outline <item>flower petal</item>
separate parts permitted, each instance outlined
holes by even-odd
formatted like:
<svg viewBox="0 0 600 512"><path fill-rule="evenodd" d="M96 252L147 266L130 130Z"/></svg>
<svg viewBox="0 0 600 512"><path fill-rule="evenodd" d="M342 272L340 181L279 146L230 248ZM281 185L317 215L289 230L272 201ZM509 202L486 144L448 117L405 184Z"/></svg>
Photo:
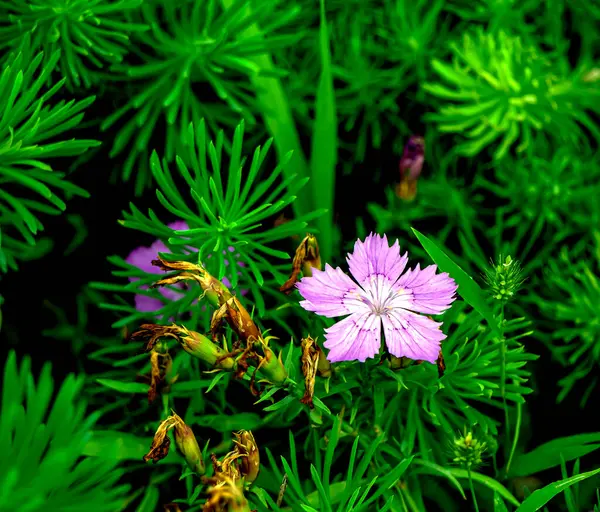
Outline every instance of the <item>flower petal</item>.
<svg viewBox="0 0 600 512"><path fill-rule="evenodd" d="M421 270L418 263L415 269L410 269L401 276L394 286L397 295L390 303L390 307L401 307L413 311L428 314L440 314L449 309L456 296L457 284L447 273L436 274L437 266L433 264Z"/></svg>
<svg viewBox="0 0 600 512"><path fill-rule="evenodd" d="M386 235L382 237L376 234L371 234L363 241L357 240L354 247L354 251L348 255L347 259L350 271L356 280L362 285L368 285L372 276L383 276L389 281L393 283L399 278L408 261L408 257L407 252L401 257L398 239L390 248Z"/></svg>
<svg viewBox="0 0 600 512"><path fill-rule="evenodd" d="M330 350L326 358L332 362L359 360L360 362L364 362L368 358L373 358L378 352L381 345L381 322L379 316L373 314L368 312L355 313L335 324L331 327L325 330L326 334L326 340L323 345Z"/></svg>
<svg viewBox="0 0 600 512"><path fill-rule="evenodd" d="M304 277L296 285L300 293L305 300L299 303L305 309L327 317L333 317L347 315L358 311L363 312L368 309L366 305L361 299L361 289L339 267L334 269L330 265L326 264L324 272L314 268L312 277Z"/></svg>
<svg viewBox="0 0 600 512"><path fill-rule="evenodd" d="M157 258L157 253L153 247L138 247L132 251L126 258L125 261L145 272L153 274L163 273L157 266L153 266L151 262Z"/></svg>
<svg viewBox="0 0 600 512"><path fill-rule="evenodd" d="M439 356L441 341L447 337L439 328L442 324L434 321L425 316L416 314L405 310L393 310L382 316L386 344L390 353L397 357L407 357L414 360L424 360L434 364Z"/></svg>
<svg viewBox="0 0 600 512"><path fill-rule="evenodd" d="M177 220L167 225L169 228L175 231L185 231L189 230L189 227L187 223L183 220Z"/></svg>
<svg viewBox="0 0 600 512"><path fill-rule="evenodd" d="M143 295L135 295L135 307L138 312L152 312L156 311L161 308L163 304L160 300L156 298Z"/></svg>

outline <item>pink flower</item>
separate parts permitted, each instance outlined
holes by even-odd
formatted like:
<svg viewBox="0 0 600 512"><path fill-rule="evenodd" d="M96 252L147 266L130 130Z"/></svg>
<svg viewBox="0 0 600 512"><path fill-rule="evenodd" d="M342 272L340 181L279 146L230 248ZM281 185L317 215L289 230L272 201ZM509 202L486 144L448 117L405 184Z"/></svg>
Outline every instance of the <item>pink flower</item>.
<svg viewBox="0 0 600 512"><path fill-rule="evenodd" d="M381 345L381 327L382 323L387 347L391 355L434 363L438 357L442 340L446 337L440 329L441 324L417 313L438 315L447 310L455 299L456 283L447 273L436 273L437 266L432 265L423 269L417 264L416 268L405 270L408 262L408 254L401 255L398 240L390 248L386 236L370 234L364 241L356 240L353 253L347 256L350 272L358 284L340 269L326 265L324 272L314 268L312 277L305 277L296 285L304 300L299 303L305 309L327 317L348 316L326 330L326 339L324 346L329 349L328 359L332 362L358 360L362 362L377 355Z"/></svg>
<svg viewBox="0 0 600 512"><path fill-rule="evenodd" d="M148 273L155 274L164 274L164 272L157 267L153 266L151 262L157 258L159 252L169 254L170 252L162 241L156 240L150 247L139 247L133 250L127 257L125 261L130 264ZM156 311L162 307L163 303L160 299L143 295L135 295L135 306L138 311L143 312L152 312ZM166 298L173 301L182 298L184 294L167 287L162 287L157 290ZM185 221L175 221L167 226L175 231L181 231L189 229ZM225 286L230 287L230 282L227 277L223 277L222 281ZM177 283L173 288L183 289L183 283ZM238 260L237 264L242 267L246 265L242 262ZM241 290L240 293L245 296L248 290ZM225 259L225 265L229 266L229 260ZM235 251L234 247L229 247L230 252ZM135 281L140 278L130 278L130 281ZM147 285L140 288L147 289ZM212 255L208 255L209 260ZM191 249L197 251L197 249L193 248ZM225 250L222 254L226 254ZM240 271L237 275L241 275Z"/></svg>

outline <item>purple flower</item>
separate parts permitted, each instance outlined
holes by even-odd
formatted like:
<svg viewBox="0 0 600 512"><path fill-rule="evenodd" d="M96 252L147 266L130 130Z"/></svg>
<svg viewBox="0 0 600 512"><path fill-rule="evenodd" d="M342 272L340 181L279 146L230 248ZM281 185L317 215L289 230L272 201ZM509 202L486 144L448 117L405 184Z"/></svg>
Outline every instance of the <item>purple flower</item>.
<svg viewBox="0 0 600 512"><path fill-rule="evenodd" d="M159 252L169 254L169 250L162 241L156 240L150 247L139 247L133 250L127 257L125 261L147 273L156 274L164 274L158 267L152 265L151 261L156 259ZM135 307L140 312L155 312L164 305L160 299L143 295L135 295ZM158 290L161 295L166 298L173 301L182 298L184 294L167 287L161 287ZM175 221L167 226L175 231L181 231L189 229L185 221ZM226 287L230 288L230 282L227 277L223 277L222 282ZM185 284L179 283L172 288L178 288L183 290ZM237 264L242 267L246 265L242 262L238 260ZM245 296L248 290L241 290L240 293ZM131 281L139 280L139 278L134 277L129 279ZM230 252L235 251L234 247L229 247ZM230 265L227 259L224 262L226 266ZM141 289L147 289L149 286L142 286ZM197 252L196 247L191 249ZM222 252L226 255L226 250ZM237 273L241 276L241 271ZM212 254L207 257L211 258Z"/></svg>
<svg viewBox="0 0 600 512"><path fill-rule="evenodd" d="M404 148L402 156L399 164L401 179L413 181L417 180L421 173L424 162L425 151L424 138L418 135L412 135L409 139Z"/></svg>
<svg viewBox="0 0 600 512"><path fill-rule="evenodd" d="M447 273L436 274L437 266L432 265L423 269L417 264L416 268L405 270L408 262L408 254L401 255L398 240L390 248L386 236L370 234L364 241L356 240L353 253L347 256L350 271L358 284L340 269L326 265L324 272L314 268L312 277L304 277L296 286L305 300L299 303L305 309L327 317L348 316L326 330L326 339L324 346L329 349L328 359L332 362L358 360L362 362L378 353L381 343L381 326L382 322L387 347L391 355L435 363L439 355L441 342L446 337L439 328L442 324L418 313L438 315L449 308L455 297L457 286Z"/></svg>

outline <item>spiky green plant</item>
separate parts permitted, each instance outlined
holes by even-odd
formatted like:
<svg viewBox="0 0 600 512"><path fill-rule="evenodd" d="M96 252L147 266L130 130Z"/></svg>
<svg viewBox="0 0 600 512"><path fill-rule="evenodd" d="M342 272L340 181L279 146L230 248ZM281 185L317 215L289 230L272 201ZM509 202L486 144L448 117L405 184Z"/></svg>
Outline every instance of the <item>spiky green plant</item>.
<svg viewBox="0 0 600 512"><path fill-rule="evenodd" d="M43 65L44 53L32 54L27 38L17 52L11 53L0 77L0 108L3 112L0 123L0 272L17 269L17 260L39 256L48 250L48 242L43 246L36 246L36 236L44 229L40 215L60 215L66 208L66 202L56 193L61 192L66 199L75 196L87 197L88 193L65 179L67 173L54 170L47 160L80 155L90 148L98 146L100 142L92 140L65 139L65 134L77 126L83 118L83 112L94 100L93 96L80 101L68 101L55 99L65 82L65 77L49 88L44 87L60 57L60 51L55 51Z"/></svg>
<svg viewBox="0 0 600 512"><path fill-rule="evenodd" d="M0 7L0 50L18 46L23 38L31 36L33 49L44 51L44 65L52 62L51 71L57 70L64 79L69 90L75 90L80 87L88 88L99 83L106 74L106 68L112 64L122 62L129 49L129 37L132 32L148 30L148 26L128 21L126 17L127 13L138 9L144 0L26 0L5 0ZM54 62L52 58L57 50L61 50L61 58Z"/></svg>
<svg viewBox="0 0 600 512"><path fill-rule="evenodd" d="M544 268L543 283L538 293L532 293L530 299L540 310L545 318L545 329L537 335L548 345L554 356L564 367L569 369L568 375L558 382L561 390L557 398L558 402L564 400L578 382L585 381L585 386L580 401L583 406L599 380L594 374L600 363L600 233L596 230L592 237L584 237L572 247L562 246L557 256L549 261Z"/></svg>
<svg viewBox="0 0 600 512"><path fill-rule="evenodd" d="M474 157L491 145L495 160L501 160L514 148L519 155L530 155L536 145L553 144L567 144L573 148L585 147L587 140L583 127L587 128L596 140L600 140L600 132L589 112L600 112L600 90L582 79L581 68L571 72L564 56L545 54L530 41L502 32L491 34L480 29L463 35L462 44L451 43L453 58L451 64L436 60L432 61L433 69L445 83L427 83L422 87L440 102L438 112L427 114L426 119L435 123L441 132L457 134L459 142L454 149L458 154Z"/></svg>
<svg viewBox="0 0 600 512"><path fill-rule="evenodd" d="M307 183L308 179L297 179L294 175L283 178L283 171L290 158L289 154L268 174L260 173L273 140L268 140L264 147L256 147L250 163L242 154L244 123L240 123L235 131L231 155L227 164L223 153L225 135L221 131L214 142L209 139L207 127L203 119L195 129L192 124L186 129L182 155L176 157L176 172L171 169L166 159L161 160L156 152L152 155L150 165L154 179L159 187L156 193L160 203L170 215L187 222L189 230L175 232L164 224L151 209L146 216L133 205L130 213L125 212L122 224L126 227L147 233L165 241L169 249L187 259L200 261L219 279L225 276L227 255L222 252L231 247L244 266L239 267L240 277L233 271L229 277L232 289L249 288L251 298L261 315L265 310L264 288L265 279L270 277L276 283L284 283L291 268L291 254L275 248L271 244L295 235L304 235L309 223L323 213L317 211L276 226L274 221L295 199L297 191ZM200 295L197 289L192 289L178 301L167 300L156 292L141 289L157 279L156 274L148 274L129 265L121 257L113 256L111 262L123 268L114 275L142 278L125 286L94 285L114 291L142 293L160 298L166 305L155 314L168 318L189 309L192 301ZM143 317L134 307L122 305L115 308L127 314L119 326ZM185 186L189 191L189 198L184 198L180 191ZM278 260L288 261L284 266L273 264ZM278 285L274 284L270 287L277 291ZM243 168L249 164L248 171Z"/></svg>
<svg viewBox="0 0 600 512"><path fill-rule="evenodd" d="M3 381L0 420L0 442L4 455L10 463L4 464L0 470L0 510L20 509L34 512L48 510L88 510L96 512L122 510L129 487L117 484L125 472L116 467L117 451L105 453L103 458L83 457L84 448L92 434L92 429L98 418L97 414L86 416L85 405L79 397L84 381L83 377L67 376L55 396L50 363L44 366L38 378L34 378L29 357L24 358L19 367L15 352L11 351L5 364Z"/></svg>
<svg viewBox="0 0 600 512"><path fill-rule="evenodd" d="M184 137L189 123L198 124L202 118L213 135L223 128L233 128L241 117L251 126L256 125L256 99L249 78L261 74L263 70L252 57L295 43L299 37L288 29L280 35L279 30L287 27L297 14L295 9L281 11L281 1L264 0L254 3L250 12L247 0L235 0L231 2L160 1L143 4L139 21L151 27L150 31L137 34L133 41L140 64L118 64L112 67L115 82L132 85L122 106L103 121L101 127L105 131L126 116L131 116L117 134L110 155L115 156L125 150L129 152L122 173L123 180L130 180L135 169L136 191L141 192L151 181L151 175L145 165L149 156L148 148L157 125L165 123L165 156L170 163L174 157L180 138ZM255 23L261 30L249 30Z"/></svg>

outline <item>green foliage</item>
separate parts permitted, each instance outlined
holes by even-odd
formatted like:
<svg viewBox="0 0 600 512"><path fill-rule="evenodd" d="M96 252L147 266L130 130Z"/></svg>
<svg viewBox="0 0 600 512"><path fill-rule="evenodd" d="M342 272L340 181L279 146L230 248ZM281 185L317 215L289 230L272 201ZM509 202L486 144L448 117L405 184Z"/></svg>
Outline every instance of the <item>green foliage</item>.
<svg viewBox="0 0 600 512"><path fill-rule="evenodd" d="M148 30L149 26L128 22L125 14L142 6L143 0L6 0L0 3L0 49L18 46L23 39L31 36L33 50L43 50L44 57L43 66L49 66L50 71L57 70L64 79L70 91L80 87L89 88L93 85L98 85L106 75L104 69L113 64L122 62L129 49L129 35L133 32ZM61 50L61 59L54 60L56 50Z"/></svg>
<svg viewBox="0 0 600 512"><path fill-rule="evenodd" d="M124 474L123 470L116 468L116 454L111 458L109 449L103 459L82 456L85 445L90 438L91 430L98 418L97 414L85 416L85 405L78 396L84 386L84 378L68 375L56 393L54 393L50 364L45 364L37 380L32 374L30 358L25 357L19 367L15 353L11 351L5 364L2 391L0 430L0 442L7 462L0 470L0 510L20 509L29 511L86 509L99 512L121 510L129 488L118 484Z"/></svg>
<svg viewBox="0 0 600 512"><path fill-rule="evenodd" d="M586 386L580 400L582 405L586 403L590 393L595 389L597 378L594 374L600 362L600 251L600 234L596 230L593 241L586 237L572 247L562 246L556 257L548 261L543 276L544 286L539 295L532 295L531 300L540 310L544 316L544 323L547 329L539 333L539 337L549 345L553 355L564 367L569 368L569 374L558 382L561 389L556 401L562 401L571 391L577 382L585 379Z"/></svg>
<svg viewBox="0 0 600 512"><path fill-rule="evenodd" d="M333 424L325 453L321 453L320 447L315 447L315 463L310 466L311 482L309 487L303 484L298 469L295 440L291 431L289 436L290 448L290 462L281 456L282 472L272 453L267 450L270 465L276 481L283 481L283 474L287 476L288 488L282 503L289 505L287 510L313 512L318 511L365 512L375 507L381 511L389 511L394 500L394 493L392 489L411 464L412 458L403 459L392 464L378 465L374 459L377 449L384 441L383 436L379 436L367 449L359 449L359 437L355 438L351 448L347 469L343 474L332 476L332 466L336 459L336 449L340 440L340 422L336 419ZM260 499L253 501L260 511L277 511L286 510L279 507L269 495L259 488L253 491Z"/></svg>
<svg viewBox="0 0 600 512"><path fill-rule="evenodd" d="M253 3L251 11L247 0L234 0L230 2L206 2L161 0L144 4L139 13L139 22L152 28L148 31L136 33L132 41L140 64L115 64L112 68L112 78L115 82L132 86L124 104L102 122L101 129L106 130L128 114L128 121L119 129L110 154L114 156L127 149L129 153L122 172L123 179L128 180L135 174L137 194L151 183L151 174L145 166L149 156L148 147L154 143L153 134L157 125L165 126L165 156L170 163L174 159L180 138L185 139L188 125L203 120L214 135L222 128L233 128L241 117L252 127L256 126L255 96L249 77L265 73L277 75L277 70L264 70L252 58L294 43L299 38L291 32L281 32L294 20L295 10L281 11L281 1L264 0ZM216 97L212 101L205 97L207 93ZM262 30L252 30L257 23ZM198 91L205 91L201 100Z"/></svg>
<svg viewBox="0 0 600 512"><path fill-rule="evenodd" d="M54 394L49 364L34 378L29 358L19 368L14 353L9 354L2 391L0 437L6 462L0 473L0 510L160 510L168 500L198 511L227 486L210 487L218 472L208 456L231 457L232 431L253 430L261 463L258 478L236 490L250 502L215 510L299 512L419 512L438 508L448 512L582 511L600 507L594 458L600 446L600 433L577 421L559 438L542 441L531 394L560 392L556 401L591 402L598 385L600 277L599 195L600 11L595 2L558 0L413 0L204 0L0 0L0 273L17 268L17 262L51 253L52 240L42 236L44 215L60 215L74 196L87 196L61 169L72 169L107 149L115 164L108 172L125 179L119 191L136 197L119 224L148 239L145 266L128 256L142 241L120 242L109 259L115 283L103 283L102 269L87 264L59 290L40 289L57 321L48 325L35 309L39 291L25 286L33 317L56 357L69 350L77 356L78 377L69 376ZM446 335L437 365L390 356L383 347L373 360L327 364L305 340L309 334L324 353L323 332L337 321L303 310L297 290L286 295L278 289L290 276L294 251L308 230L318 238L321 264L339 265L348 249L371 230L395 239L423 266L433 263L456 280L458 299L439 320ZM214 297L192 282L159 289L149 288L163 273L150 273L148 262L157 257L202 263L213 276L224 279L269 343L248 342L232 322L214 330ZM142 462L159 424L176 411L202 445L207 481L190 472L175 445L156 465ZM425 134L425 163L411 200L400 189L397 159L410 134ZM134 332L149 321L197 331L195 349L166 333L152 353ZM86 229L87 214L73 213L63 222L73 240L63 252L86 251L100 232ZM16 327L7 305L1 327L9 342L30 347L31 324ZM69 100L88 91L102 98L97 118L83 126L83 112L95 99ZM66 139L76 127L94 134L98 127L110 141L99 150L97 141ZM211 351L232 366L210 367L199 355ZM150 297L159 309L146 311L140 300ZM78 294L76 279L94 280ZM553 358L536 363L544 345ZM347 209L347 182L356 201ZM187 223L188 229L171 229L174 220ZM84 402L96 411L86 418ZM131 494L122 483L136 481ZM2 289L7 300L17 292Z"/></svg>
<svg viewBox="0 0 600 512"><path fill-rule="evenodd" d="M598 111L598 90L583 80L580 70L571 71L565 68L568 64L556 55L545 54L530 41L502 32L494 35L480 30L464 34L462 44L450 43L453 54L452 65L436 59L432 61L433 69L445 83L428 83L423 86L428 93L442 101L438 113L427 114L427 119L436 123L440 132L460 134L467 139L454 147L457 154L474 157L491 145L495 144L494 159L502 160L514 146L517 153L530 156L536 144L569 144L574 147L582 147L585 137L582 127L590 131L596 139L600 141L600 133L587 110Z"/></svg>
<svg viewBox="0 0 600 512"><path fill-rule="evenodd" d="M54 170L48 163L46 159L77 156L101 143L93 140L64 139L65 133L77 126L83 118L83 112L94 100L94 96L80 101L67 101L54 99L65 83L64 78L48 89L44 87L60 57L60 52L53 53L43 65L44 53L32 54L27 38L17 52L11 53L0 77L0 108L3 112L0 122L0 211L0 272L5 272L9 269L15 270L19 259L25 260L40 256L49 250L47 239L36 246L36 236L44 229L39 215L60 215L66 208L66 204L56 192L61 192L67 199L73 196L87 197L88 193L65 179L66 173ZM34 193L34 197L22 196L23 192ZM37 200L40 195L45 201Z"/></svg>
<svg viewBox="0 0 600 512"><path fill-rule="evenodd" d="M272 243L296 235L304 234L310 221L323 213L318 211L277 226L272 224L280 213L294 201L296 192L306 184L307 179L296 180L296 176L281 177L290 155L261 180L261 169L271 145L271 140L255 149L247 172L242 172L247 162L242 153L244 122L236 128L228 166L223 161L224 134L220 131L215 142L209 140L205 122L201 120L196 130L191 124L187 129L181 156L176 157L177 173L172 172L166 160L161 161L156 153L152 155L150 165L155 180L158 185L157 198L168 213L187 222L189 230L174 232L164 224L151 209L146 216L132 204L130 213L124 213L123 225L152 235L163 240L177 254L188 254L187 259L196 257L219 279L225 276L227 255L222 253L232 247L236 256L245 266L239 266L240 277L236 272L227 273L234 291L247 286L261 316L265 309L262 287L265 283L266 276L281 284L287 279L291 261L290 254L271 247ZM144 272L114 256L111 261L127 270L114 272L117 276L139 277L139 280L122 288L111 288L115 291L132 291L158 297L158 293L140 290L140 286L146 286L157 280L157 275ZM169 318L177 312L181 314L201 292L194 288L178 301L163 300L167 305L156 314ZM119 310L130 313L120 326L141 318L132 307L119 307ZM189 200L184 199L177 184L181 179L189 191ZM272 264L271 258L288 261L285 266Z"/></svg>

